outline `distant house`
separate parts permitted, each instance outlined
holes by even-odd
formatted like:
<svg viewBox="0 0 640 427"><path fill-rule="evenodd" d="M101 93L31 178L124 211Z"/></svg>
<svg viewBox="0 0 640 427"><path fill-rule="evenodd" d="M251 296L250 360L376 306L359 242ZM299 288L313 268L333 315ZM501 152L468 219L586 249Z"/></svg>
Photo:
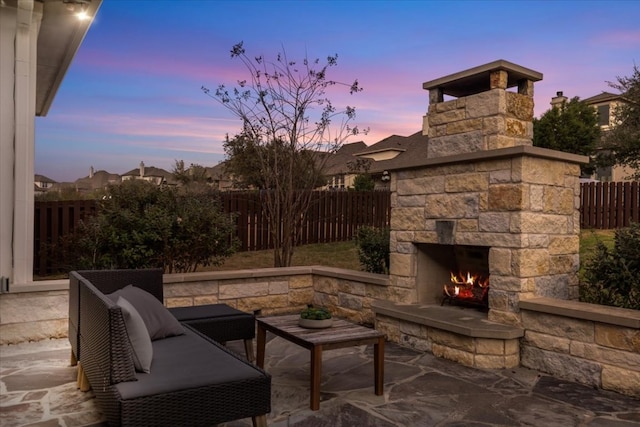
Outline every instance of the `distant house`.
<svg viewBox="0 0 640 427"><path fill-rule="evenodd" d="M598 118L598 123L602 132L602 138L604 138L607 132L615 126L615 118L614 113L616 108L625 102L623 95L606 92L601 92L603 93L581 100L586 104L593 107L597 112ZM624 181L629 180L628 178L634 171L627 167L616 165L611 167L599 168L593 175L591 179L598 181ZM568 99L561 91L556 93L556 97L552 98L551 105L555 108L568 101Z"/></svg>
<svg viewBox="0 0 640 427"><path fill-rule="evenodd" d="M139 168L129 171L121 176L121 181L134 180L144 180L159 185L176 185L177 183L172 173L160 168L153 167L153 166L147 168L141 160Z"/></svg>
<svg viewBox="0 0 640 427"><path fill-rule="evenodd" d="M117 174L113 174L103 170L95 172L93 166L90 167L89 175L85 177L77 179L73 184L77 192L82 193L89 193L98 190L105 189L112 184L117 184L121 182L121 177Z"/></svg>
<svg viewBox="0 0 640 427"><path fill-rule="evenodd" d="M354 155L368 147L364 142L360 141L354 143L344 144L333 154L326 160L325 169L325 173L327 180L326 189L344 189L353 185L353 180L356 174L349 165L354 164L355 159Z"/></svg>
<svg viewBox="0 0 640 427"><path fill-rule="evenodd" d="M387 170L393 167L409 164L416 159L426 158L427 152L428 137L422 134L421 130L409 136L392 135L370 146L360 142L343 145L327 163L328 188L348 188L353 186L353 182L358 173L368 172L374 180L376 189L384 189L388 188L389 183ZM353 165L366 165L367 170L353 170Z"/></svg>
<svg viewBox="0 0 640 427"><path fill-rule="evenodd" d="M401 165L414 159L426 157L428 137L419 131L409 136L392 135L368 147L363 141L344 144L334 153L316 152L318 162L325 161L324 172L326 179L326 184L316 189L327 189L336 190L352 188L355 178L358 174L366 172L370 174L374 180L376 189L388 189L389 182L387 168L391 165ZM226 169L226 162L222 161L214 167L206 167L206 172L212 186L216 189L222 191L235 190L234 177ZM135 171L131 171L128 175L138 175Z"/></svg>
<svg viewBox="0 0 640 427"><path fill-rule="evenodd" d="M599 123L604 138L606 133L615 126L615 117L614 113L616 108L625 102L623 95L605 92L582 100L588 105L592 106L597 110ZM627 181L635 171L628 167L616 165L611 167L599 168L592 177L600 181Z"/></svg>
<svg viewBox="0 0 640 427"><path fill-rule="evenodd" d="M57 182L43 175L35 174L34 179L34 188L35 194L41 194L46 192L50 190Z"/></svg>
<svg viewBox="0 0 640 427"><path fill-rule="evenodd" d="M212 167L206 167L206 174L210 180L211 186L217 190L222 191L226 191L233 190L233 178L226 170L226 162L221 162L216 165Z"/></svg>
<svg viewBox="0 0 640 427"><path fill-rule="evenodd" d="M389 176L386 171L391 169L406 168L417 162L423 162L427 159L428 141L428 136L421 130L409 136L405 137L396 135L386 138L378 143L370 146L368 150L359 154L362 156L374 156L381 159L373 163L372 167L370 171L376 182L376 188L388 188L388 180L384 178Z"/></svg>

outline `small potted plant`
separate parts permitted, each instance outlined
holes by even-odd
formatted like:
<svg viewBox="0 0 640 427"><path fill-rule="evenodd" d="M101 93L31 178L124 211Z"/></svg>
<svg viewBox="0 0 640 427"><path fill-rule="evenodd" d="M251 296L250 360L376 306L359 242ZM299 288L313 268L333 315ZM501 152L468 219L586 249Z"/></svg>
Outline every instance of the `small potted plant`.
<svg viewBox="0 0 640 427"><path fill-rule="evenodd" d="M306 328L326 328L331 327L333 323L332 314L327 308L323 307L314 307L311 305L307 305L309 306L300 313L299 326Z"/></svg>

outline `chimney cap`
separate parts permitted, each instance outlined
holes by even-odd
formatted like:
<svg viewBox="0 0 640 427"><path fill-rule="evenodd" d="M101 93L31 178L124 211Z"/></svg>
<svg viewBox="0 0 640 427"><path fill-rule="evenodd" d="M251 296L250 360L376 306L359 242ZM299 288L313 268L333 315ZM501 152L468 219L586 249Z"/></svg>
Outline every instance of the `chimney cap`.
<svg viewBox="0 0 640 427"><path fill-rule="evenodd" d="M543 77L542 73L518 65L505 60L498 60L423 83L423 89L428 90L439 88L443 94L456 97L466 96L490 90L490 75L492 71L505 70L508 74L507 88L517 86L521 80L529 80L533 82L540 81Z"/></svg>

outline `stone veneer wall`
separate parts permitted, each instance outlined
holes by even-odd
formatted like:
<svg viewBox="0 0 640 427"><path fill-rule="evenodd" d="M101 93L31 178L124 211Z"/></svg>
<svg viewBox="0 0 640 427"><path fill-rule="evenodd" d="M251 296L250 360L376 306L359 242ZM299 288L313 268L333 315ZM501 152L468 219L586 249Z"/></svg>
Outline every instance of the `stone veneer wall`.
<svg viewBox="0 0 640 427"><path fill-rule="evenodd" d="M223 303L247 312L258 312L262 315L273 315L298 312L310 304L321 305L330 308L335 315L359 323L374 325L374 315L370 305L377 299L387 299L387 276L327 267L303 267L275 268L209 273L171 274L164 276L164 291L165 303L168 307Z"/></svg>
<svg viewBox="0 0 640 427"><path fill-rule="evenodd" d="M38 341L53 338L62 338L68 336L68 280L65 290L40 291L0 294L0 345L13 344L30 341Z"/></svg>
<svg viewBox="0 0 640 427"><path fill-rule="evenodd" d="M519 301L537 296L546 296L564 299L577 299L579 256L579 165L556 158L557 152L531 147L512 147L513 156L498 156L500 150L485 152L471 160L451 160L447 163L395 172L391 182L392 187L390 293L394 301L406 303L420 302L416 282L418 250L414 243L473 245L490 246L489 259L491 280L489 320L510 324L520 324ZM438 221L453 221L453 242L441 242L437 230Z"/></svg>
<svg viewBox="0 0 640 427"><path fill-rule="evenodd" d="M640 311L582 303L574 301L563 301L546 298L538 298L521 302L525 335L521 343L521 365L544 372L558 377L621 393L640 397Z"/></svg>
<svg viewBox="0 0 640 427"><path fill-rule="evenodd" d="M374 325L374 317L370 304L376 299L388 299L387 277L369 273L317 266L313 267L298 267L181 274L168 274L164 276L164 289L165 305L171 307L223 303L247 312L259 311L263 316L297 312L311 303L328 306L337 315L359 323ZM68 329L68 290L63 290L40 291L0 294L0 344L12 344L21 342L66 337Z"/></svg>

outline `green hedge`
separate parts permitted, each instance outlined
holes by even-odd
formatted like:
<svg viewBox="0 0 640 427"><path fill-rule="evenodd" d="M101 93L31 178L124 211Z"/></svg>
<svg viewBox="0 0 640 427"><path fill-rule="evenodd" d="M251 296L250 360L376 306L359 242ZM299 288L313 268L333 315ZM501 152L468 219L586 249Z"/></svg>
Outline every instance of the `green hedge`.
<svg viewBox="0 0 640 427"><path fill-rule="evenodd" d="M609 249L603 242L597 242L596 251L593 257L586 261L582 282L580 286L580 300L585 302L640 310L640 224L634 223L629 227L616 230L613 248Z"/></svg>

